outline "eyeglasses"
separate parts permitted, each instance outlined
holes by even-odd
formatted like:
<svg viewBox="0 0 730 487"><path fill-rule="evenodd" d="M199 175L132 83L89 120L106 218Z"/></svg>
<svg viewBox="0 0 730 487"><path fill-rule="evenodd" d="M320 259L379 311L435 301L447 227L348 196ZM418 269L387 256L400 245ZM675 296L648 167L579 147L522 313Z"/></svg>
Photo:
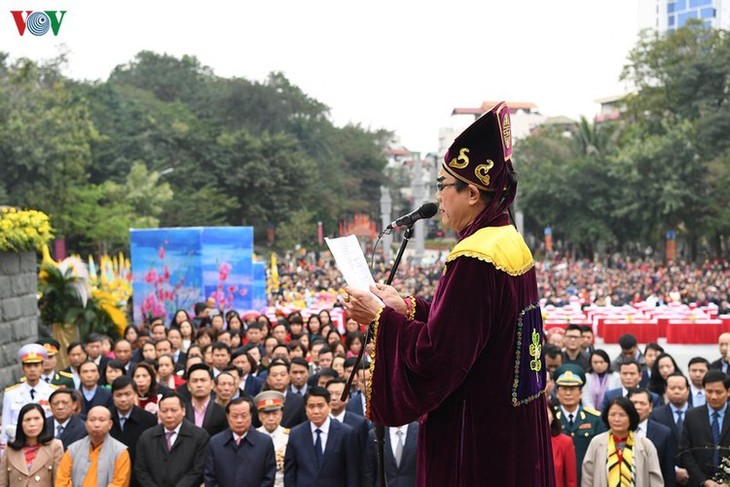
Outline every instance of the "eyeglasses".
<svg viewBox="0 0 730 487"><path fill-rule="evenodd" d="M436 185L437 191L440 192L444 190L446 188L451 186L455 186L458 184L456 183L449 183L445 184L441 182L437 182Z"/></svg>

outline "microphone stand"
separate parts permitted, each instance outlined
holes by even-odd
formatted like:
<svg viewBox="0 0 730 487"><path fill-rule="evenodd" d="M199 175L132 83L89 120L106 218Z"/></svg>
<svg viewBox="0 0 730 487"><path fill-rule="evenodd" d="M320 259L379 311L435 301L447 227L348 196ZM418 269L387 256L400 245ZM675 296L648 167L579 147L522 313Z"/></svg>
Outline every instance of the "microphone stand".
<svg viewBox="0 0 730 487"><path fill-rule="evenodd" d="M387 480L385 472L384 459L384 425L373 421L377 457L379 486L382 487L387 487ZM360 351L357 357L356 362L349 377L342 395L341 400L344 401L351 390L351 386L355 376L360 368L364 351L367 345L373 337L374 333L374 322L371 322L368 327L363 346ZM386 282L387 286L392 283L406 247L413 235L413 224L407 226L403 234L403 239L400 247Z"/></svg>

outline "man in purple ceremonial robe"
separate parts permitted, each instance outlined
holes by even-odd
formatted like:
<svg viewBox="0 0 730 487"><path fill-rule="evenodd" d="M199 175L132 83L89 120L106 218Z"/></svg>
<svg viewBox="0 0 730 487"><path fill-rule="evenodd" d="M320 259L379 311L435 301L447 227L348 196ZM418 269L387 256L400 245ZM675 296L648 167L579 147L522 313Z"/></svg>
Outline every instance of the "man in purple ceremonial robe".
<svg viewBox="0 0 730 487"><path fill-rule="evenodd" d="M387 425L402 425L419 419L417 465L419 486L448 486L553 487L554 483L550 434L543 391L546 383L546 369L542 352L543 334L533 258L522 237L510 223L509 206L514 199L517 183L511 160L512 145L508 105L502 101L458 136L446 155L438 177L437 194L442 222L458 233L458 242L449 254L432 303L416 297L401 298L393 287L378 284L370 290L384 301L384 306L370 293L348 287L344 305L351 317L361 323L375 322L371 382L367 394L367 415L371 420Z"/></svg>

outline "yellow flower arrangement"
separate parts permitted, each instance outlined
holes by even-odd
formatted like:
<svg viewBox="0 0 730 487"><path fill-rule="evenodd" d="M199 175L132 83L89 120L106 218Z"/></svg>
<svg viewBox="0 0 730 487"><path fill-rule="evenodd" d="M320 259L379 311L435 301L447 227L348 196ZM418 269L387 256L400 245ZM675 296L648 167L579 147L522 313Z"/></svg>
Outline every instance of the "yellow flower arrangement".
<svg viewBox="0 0 730 487"><path fill-rule="evenodd" d="M1 207L0 212L0 251L20 252L34 250L41 250L53 237L53 230L48 215L36 210L19 210L15 208Z"/></svg>

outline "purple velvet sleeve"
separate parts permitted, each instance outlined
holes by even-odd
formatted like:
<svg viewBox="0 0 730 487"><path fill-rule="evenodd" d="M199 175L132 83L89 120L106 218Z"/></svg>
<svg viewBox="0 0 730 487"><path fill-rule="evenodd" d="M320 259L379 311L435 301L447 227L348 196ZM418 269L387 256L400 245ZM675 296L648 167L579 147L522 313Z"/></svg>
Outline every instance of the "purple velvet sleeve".
<svg viewBox="0 0 730 487"><path fill-rule="evenodd" d="M489 264L470 258L459 258L448 264L447 271L441 279L426 321L412 320L388 307L381 312L376 335L369 414L371 419L390 425L407 424L435 408L461 384L490 337L491 329L483 324L494 322L489 314L501 312L490 305L498 291L496 287L496 270ZM420 319L428 308L425 301L417 300L417 315Z"/></svg>

